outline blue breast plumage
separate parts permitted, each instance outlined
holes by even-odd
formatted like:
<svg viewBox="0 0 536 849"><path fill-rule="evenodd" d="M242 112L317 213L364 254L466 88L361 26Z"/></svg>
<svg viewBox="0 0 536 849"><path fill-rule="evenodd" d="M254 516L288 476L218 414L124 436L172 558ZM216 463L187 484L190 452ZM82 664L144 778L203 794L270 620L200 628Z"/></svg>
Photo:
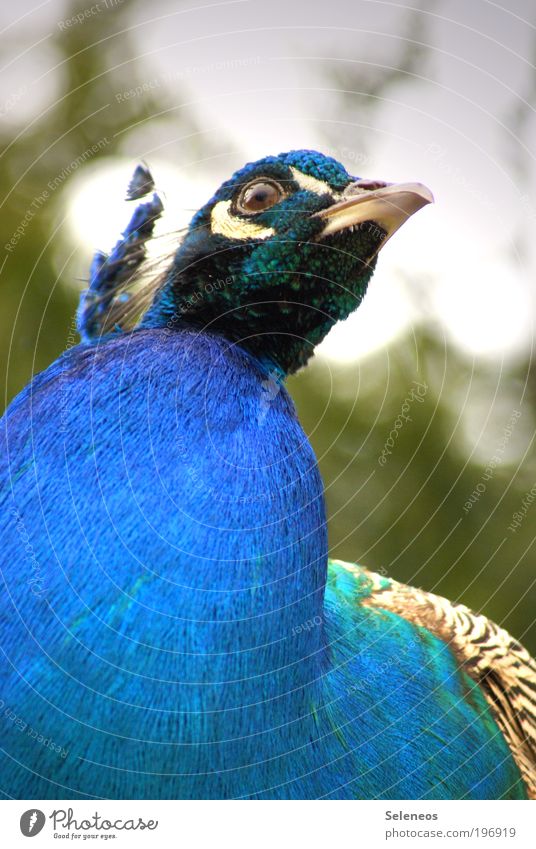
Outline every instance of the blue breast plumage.
<svg viewBox="0 0 536 849"><path fill-rule="evenodd" d="M124 268L137 269L159 204L146 205L119 245L117 265L101 254L80 313L85 342L60 357L15 400L4 417L1 503L3 594L1 617L3 743L1 756L4 795L18 798L525 798L534 792L532 716L525 702L534 695L535 668L520 646L484 618L346 563L329 562L323 490L316 460L284 384L284 376L302 365L333 322L356 306L365 290L379 247L393 229L393 191L384 184L355 183L334 160L308 152L295 152L250 165L225 185L197 216L142 322L128 327L121 295L132 283ZM511 701L501 710L489 681L509 684ZM515 729L504 720L512 706L519 718ZM401 193L397 199L406 217L412 211ZM322 235L342 215L345 225Z"/></svg>

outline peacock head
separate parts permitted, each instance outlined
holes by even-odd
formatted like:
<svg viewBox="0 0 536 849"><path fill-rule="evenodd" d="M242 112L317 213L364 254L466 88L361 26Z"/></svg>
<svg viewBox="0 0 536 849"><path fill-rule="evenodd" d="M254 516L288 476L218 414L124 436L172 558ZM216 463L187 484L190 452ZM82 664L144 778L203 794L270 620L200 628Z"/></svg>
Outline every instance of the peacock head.
<svg viewBox="0 0 536 849"><path fill-rule="evenodd" d="M374 269L379 249L407 218L433 199L427 187L414 183L396 185L351 177L339 162L318 152L303 150L271 156L245 166L224 182L210 201L195 214L145 321L144 325L185 324L222 335L286 374L294 372L308 360L314 349L338 320L346 318L361 302Z"/></svg>

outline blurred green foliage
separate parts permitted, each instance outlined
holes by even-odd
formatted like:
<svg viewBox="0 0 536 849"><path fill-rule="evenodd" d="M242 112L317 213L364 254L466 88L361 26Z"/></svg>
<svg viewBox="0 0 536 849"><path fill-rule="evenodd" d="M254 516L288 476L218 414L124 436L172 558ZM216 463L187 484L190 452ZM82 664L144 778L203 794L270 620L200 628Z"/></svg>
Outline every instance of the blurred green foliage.
<svg viewBox="0 0 536 849"><path fill-rule="evenodd" d="M290 381L301 419L318 455L326 490L332 557L364 563L371 569L382 570L404 582L419 586L482 611L520 637L533 652L536 647L534 541L535 505L514 533L508 529L514 513L520 510L523 497L536 481L536 458L532 439L516 431L528 409L534 409L534 399L528 398L522 403L506 404L487 455L468 461L469 450L459 420L459 386L487 381L488 376L476 372L451 348L447 357L433 332L422 329L417 339L419 370L415 363L415 338L399 341L388 353L372 356L352 367L328 369L318 362ZM521 464L509 464L500 447L514 409L522 413L509 440L526 439L530 444ZM412 402L392 447L383 466L379 460L415 381L428 388L422 402ZM517 380L527 370L524 363L507 378L517 389ZM488 480L485 471L494 456L500 458Z"/></svg>
<svg viewBox="0 0 536 849"><path fill-rule="evenodd" d="M491 398L495 389L488 367L471 364L451 346L446 359L443 343L431 328L422 327L415 338L400 340L387 351L350 366L332 369L319 359L289 382L301 419L317 453L326 488L332 556L358 561L374 569L384 569L395 577L458 600L487 613L536 651L534 540L535 504L514 534L507 526L536 479L536 455L530 438L521 465L500 462L470 511L463 507L483 478L487 458L477 454L468 462L470 448L458 418L465 389L469 384ZM101 139L108 141L91 159L92 164L121 150L130 129L144 122L172 121L187 129L193 120L184 109L166 116L163 91L125 102L120 110L113 108L113 93L132 85L132 66L136 61L127 32L103 42L102 21L97 18L57 35L54 45L59 59L60 90L56 101L24 130L5 123L1 128L0 182L3 202L0 214L0 245L6 245L29 210L37 209L13 251L6 253L1 273L0 339L6 404L34 373L46 367L65 348L78 299L67 272L57 273L57 251L66 258L72 249L60 226L69 178L61 182L36 209L35 202L68 164ZM500 376L499 392L505 394L504 426L515 407L530 417L535 408L531 364L528 358ZM427 385L424 401L411 403L410 421L405 421L383 466L379 459L414 381ZM126 6L115 13L114 28L119 33L128 13ZM371 88L382 88L377 79Z"/></svg>

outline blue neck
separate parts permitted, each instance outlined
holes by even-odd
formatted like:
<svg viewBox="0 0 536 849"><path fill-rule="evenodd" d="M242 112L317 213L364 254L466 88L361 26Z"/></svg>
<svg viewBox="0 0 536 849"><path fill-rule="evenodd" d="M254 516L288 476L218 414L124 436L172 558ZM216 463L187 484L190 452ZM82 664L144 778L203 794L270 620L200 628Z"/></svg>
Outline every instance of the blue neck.
<svg viewBox="0 0 536 849"><path fill-rule="evenodd" d="M312 680L322 647L322 608L327 566L327 538L323 488L314 453L300 425L288 392L256 359L222 338L192 330L142 329L92 347L74 349L52 368L59 372L63 396L77 400L64 406L64 437L48 447L46 462L72 463L76 479L84 484L73 496L80 513L86 516L93 551L80 552L58 525L56 545L61 562L78 564L71 579L79 584L82 598L93 599L95 590L83 585L89 575L102 580L105 597L120 597L108 616L113 625L140 640L147 630L147 610L154 611L150 618L151 643L157 650L146 652L147 675L197 683L196 697L206 710L235 697L243 703L263 692L284 692ZM73 446L73 434L80 434L81 443L91 442L91 433L99 435L91 451ZM93 644L96 632L89 621L85 638ZM236 687L214 684L231 680L243 682ZM126 613L121 597L133 599ZM105 575L94 564L106 564ZM159 694L167 701L170 691ZM51 369L41 379L51 378Z"/></svg>
<svg viewBox="0 0 536 849"><path fill-rule="evenodd" d="M94 346L78 346L55 363L12 404L4 421L8 438L3 541L11 602L18 615L10 618L7 650L14 663L1 697L31 724L72 753L59 769L53 754L16 729L6 739L22 797L44 798L40 774L57 776L59 783L45 789L56 798L63 788L115 798L226 798L259 794L272 797L426 798L431 787L447 798L497 798L520 779L510 760L501 784L485 783L508 758L507 743L495 744L499 732L447 644L395 614L367 606L372 580L333 567L323 606L327 556L326 526L322 487L314 456L286 391L255 359L219 338L189 330L143 330ZM43 583L43 597L28 590L28 559L21 551L21 527ZM37 764L34 772L17 764Z"/></svg>
<svg viewBox="0 0 536 849"><path fill-rule="evenodd" d="M296 662L292 675L310 678L309 664L302 660L321 648L322 628L306 629L306 623L321 617L327 565L326 523L322 484L313 451L297 419L293 404L284 386L257 361L226 341L192 331L166 334L166 358L173 363L173 407L181 413L174 432L169 433L169 398L161 397L168 378L159 364L154 396L149 402L152 418L159 419L151 441L166 473L166 485L181 509L179 515L169 510L165 535L179 545L183 554L173 558L170 578L174 581L173 604L183 617L196 621L185 637L192 650L201 645L206 652L236 652L233 661L237 676L270 673L275 669ZM221 654L222 679L228 678L229 658ZM159 415L154 410L163 402L167 408Z"/></svg>

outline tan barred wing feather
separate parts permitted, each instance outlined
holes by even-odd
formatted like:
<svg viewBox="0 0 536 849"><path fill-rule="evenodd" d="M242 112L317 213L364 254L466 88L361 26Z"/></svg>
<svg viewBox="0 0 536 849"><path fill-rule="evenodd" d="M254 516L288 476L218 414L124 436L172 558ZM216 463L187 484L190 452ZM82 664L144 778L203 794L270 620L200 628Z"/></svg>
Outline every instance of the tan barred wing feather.
<svg viewBox="0 0 536 849"><path fill-rule="evenodd" d="M460 663L471 677L478 682L500 728L505 737L526 784L530 798L536 799L536 662L521 644L511 637L509 633L482 615L478 615L463 605L451 603L443 597L384 578L351 565L339 563L350 571L365 572L372 582L373 590L363 603L393 612L433 633L449 645Z"/></svg>

